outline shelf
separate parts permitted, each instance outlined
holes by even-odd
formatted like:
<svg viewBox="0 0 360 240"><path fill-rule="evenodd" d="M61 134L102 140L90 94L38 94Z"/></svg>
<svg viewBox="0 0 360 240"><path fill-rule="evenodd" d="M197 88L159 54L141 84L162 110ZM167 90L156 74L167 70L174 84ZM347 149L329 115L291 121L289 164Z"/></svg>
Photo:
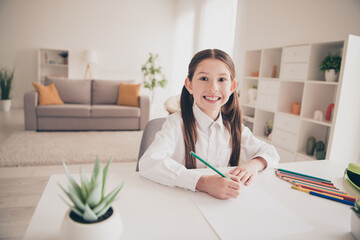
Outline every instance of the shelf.
<svg viewBox="0 0 360 240"><path fill-rule="evenodd" d="M303 117L305 118L301 118L305 121L306 121L321 125L329 127L331 127L332 123L329 121L323 120L325 121L314 120L314 119Z"/></svg>
<svg viewBox="0 0 360 240"><path fill-rule="evenodd" d="M247 121L248 122L254 123L254 117L247 116L243 116L243 120Z"/></svg>
<svg viewBox="0 0 360 240"><path fill-rule="evenodd" d="M250 105L250 104L245 103L240 105L246 107L251 108L255 108L255 103L254 105Z"/></svg>
<svg viewBox="0 0 360 240"><path fill-rule="evenodd" d="M329 82L322 80L307 80L306 83L308 84L312 84L327 85L332 85L337 86L338 84L338 82Z"/></svg>
<svg viewBox="0 0 360 240"><path fill-rule="evenodd" d="M42 64L41 67L55 67L64 68L68 68L68 65L66 64Z"/></svg>
<svg viewBox="0 0 360 240"><path fill-rule="evenodd" d="M318 161L318 158L317 160L314 153L314 156L310 156L308 155L304 152L298 152L297 154L301 157L307 159L305 160L315 161L313 160Z"/></svg>

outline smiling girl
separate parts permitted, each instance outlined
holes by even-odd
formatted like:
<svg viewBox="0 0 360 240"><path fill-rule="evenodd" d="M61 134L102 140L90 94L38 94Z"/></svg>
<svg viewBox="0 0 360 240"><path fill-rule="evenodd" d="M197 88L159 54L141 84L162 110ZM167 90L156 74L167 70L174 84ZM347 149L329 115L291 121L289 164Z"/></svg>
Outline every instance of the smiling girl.
<svg viewBox="0 0 360 240"><path fill-rule="evenodd" d="M189 63L188 74L181 95L181 111L168 116L160 131L156 135L153 142L140 159L139 164L140 175L151 180L165 185L182 187L194 191L202 191L221 199L236 198L239 194L242 184L248 185L252 183L258 172L264 169L273 167L279 162L279 157L274 147L254 137L250 130L242 124L238 97L236 93L235 68L232 59L223 51L216 49L209 49L198 52ZM195 152L212 165L216 167L225 167L232 166L236 167L226 174L229 178L224 178L216 174L207 175L191 169L207 167L190 155L190 151ZM246 163L239 165L240 155L240 150L244 151Z"/></svg>

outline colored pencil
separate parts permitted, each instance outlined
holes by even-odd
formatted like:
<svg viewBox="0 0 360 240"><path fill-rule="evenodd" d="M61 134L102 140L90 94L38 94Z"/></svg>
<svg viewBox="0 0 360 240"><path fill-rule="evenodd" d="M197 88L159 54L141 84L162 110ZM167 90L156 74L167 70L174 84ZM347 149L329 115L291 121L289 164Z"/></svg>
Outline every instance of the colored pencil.
<svg viewBox="0 0 360 240"><path fill-rule="evenodd" d="M202 162L213 170L220 175L225 178L227 178L227 176L222 173L214 167L204 160L197 155L192 151L191 150L190 154Z"/></svg>
<svg viewBox="0 0 360 240"><path fill-rule="evenodd" d="M308 193L312 192L311 191L319 193L321 192L319 192L303 188L298 186L292 185L293 190L294 189ZM328 196L330 196L335 198L340 199L342 200L343 198L338 196L334 196L330 194L326 193L320 193L325 195Z"/></svg>
<svg viewBox="0 0 360 240"><path fill-rule="evenodd" d="M331 182L330 180L320 178L304 174L291 171L283 169L279 169L281 168L275 170L277 170L283 172L285 172L301 176L308 177L315 179L322 180L322 181Z"/></svg>
<svg viewBox="0 0 360 240"><path fill-rule="evenodd" d="M297 181L292 181L292 183L296 185L305 186L317 188L324 190L326 190L334 192L341 194L348 195L347 193L337 190L336 190L333 188L331 188L323 186L307 183L305 183Z"/></svg>
<svg viewBox="0 0 360 240"><path fill-rule="evenodd" d="M326 184L333 184L330 182L320 180L307 177L293 174L283 172L277 171L276 170L276 174L279 174L287 176L299 178L304 179L310 180L311 181L318 182Z"/></svg>
<svg viewBox="0 0 360 240"><path fill-rule="evenodd" d="M276 174L280 177L283 177L291 179L303 181L305 182L309 182L315 184L327 186L331 186L335 188L333 185L334 184L327 184L318 182L305 179L301 178L294 177L281 174Z"/></svg>
<svg viewBox="0 0 360 240"><path fill-rule="evenodd" d="M292 179L281 176L277 176L283 180L284 180L288 182L293 183L295 181L301 183L308 183L310 182L307 182L305 181ZM315 183L309 183L315 185L319 186L326 187L330 189L334 189L337 190L339 189L334 186L332 186L324 185Z"/></svg>
<svg viewBox="0 0 360 240"><path fill-rule="evenodd" d="M352 206L354 206L355 203L347 200L343 200L339 199L329 196L327 196L323 194L312 191L310 191L310 194L316 196L331 200L339 202L345 204Z"/></svg>
<svg viewBox="0 0 360 240"><path fill-rule="evenodd" d="M336 188L329 186L331 187L320 185L309 183L299 181L295 180L291 180L291 182L295 184L306 185L312 187L316 187L321 188L325 190L329 190L337 192L343 194L348 194L346 193L341 191Z"/></svg>
<svg viewBox="0 0 360 240"><path fill-rule="evenodd" d="M314 191L321 193L328 194L329 194L340 197L346 200L354 202L356 201L356 198L351 196L349 196L342 194L337 193L332 191L324 190L318 188L306 186L299 186L300 187ZM295 185L297 186L299 185Z"/></svg>

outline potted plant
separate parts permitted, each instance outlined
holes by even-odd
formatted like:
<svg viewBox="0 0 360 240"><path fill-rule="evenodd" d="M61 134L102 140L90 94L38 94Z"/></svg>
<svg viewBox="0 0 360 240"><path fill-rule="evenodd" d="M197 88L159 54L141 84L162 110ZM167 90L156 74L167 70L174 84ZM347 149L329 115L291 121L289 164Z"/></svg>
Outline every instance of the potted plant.
<svg viewBox="0 0 360 240"><path fill-rule="evenodd" d="M105 196L105 189L111 158L102 171L97 156L93 171L90 182L86 177L82 168L81 170L80 177L81 181L80 185L75 181L69 172L64 162L63 165L68 179L70 183L68 190L59 184L60 187L72 203L72 204L63 199L70 208L66 213L63 220L60 231L60 239L85 239L90 240L101 239L112 240L119 239L122 233L123 228L121 219L117 208L111 205L124 185L122 183Z"/></svg>
<svg viewBox="0 0 360 240"><path fill-rule="evenodd" d="M1 99L0 104L1 102L1 109L6 112L10 111L11 103L10 93L12 85L12 81L14 76L14 70L12 70L12 71L5 68L2 68L0 71L0 85L1 95Z"/></svg>
<svg viewBox="0 0 360 240"><path fill-rule="evenodd" d="M166 79L164 74L162 71L162 66L160 66L158 56L159 58L158 54L155 54L149 53L149 57L146 62L147 63L143 64L141 70L144 76L144 87L149 89L151 97L150 98L153 103L154 97L154 89L159 86L163 88L165 87L167 83L167 79Z"/></svg>
<svg viewBox="0 0 360 240"><path fill-rule="evenodd" d="M351 231L356 240L360 240L360 200L356 200L355 203L354 207L350 208L352 209L351 216Z"/></svg>
<svg viewBox="0 0 360 240"><path fill-rule="evenodd" d="M59 53L59 56L63 58L63 64L67 64L68 62L68 52L63 52Z"/></svg>
<svg viewBox="0 0 360 240"><path fill-rule="evenodd" d="M341 62L341 57L338 53L334 55L331 55L329 52L329 55L324 58L320 64L320 70L324 72L325 72L325 80L328 81L333 82L337 81L339 70L340 72Z"/></svg>

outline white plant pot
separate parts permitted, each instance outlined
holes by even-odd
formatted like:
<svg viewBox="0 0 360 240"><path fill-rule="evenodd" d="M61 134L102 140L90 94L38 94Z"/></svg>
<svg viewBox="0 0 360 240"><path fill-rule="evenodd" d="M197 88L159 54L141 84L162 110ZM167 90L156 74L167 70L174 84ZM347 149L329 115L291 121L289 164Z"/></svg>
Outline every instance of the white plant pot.
<svg viewBox="0 0 360 240"><path fill-rule="evenodd" d="M249 105L255 105L257 97L257 89L251 88L249 90L248 88L248 93Z"/></svg>
<svg viewBox="0 0 360 240"><path fill-rule="evenodd" d="M351 232L355 238L356 240L360 240L360 218L352 209L351 212Z"/></svg>
<svg viewBox="0 0 360 240"><path fill-rule="evenodd" d="M0 104L1 110L5 112L9 112L11 107L11 99L8 99L4 100L0 100Z"/></svg>
<svg viewBox="0 0 360 240"><path fill-rule="evenodd" d="M338 78L338 74L337 72L336 74L334 69L328 69L330 70L326 70L325 73L325 80L329 82L336 82Z"/></svg>
<svg viewBox="0 0 360 240"><path fill-rule="evenodd" d="M113 210L113 214L107 219L101 222L95 223L91 223L87 224L75 222L70 216L70 208L66 213L63 220L60 231L60 240L69 240L67 239L76 240L100 240L98 239L105 240L116 240L120 239L120 237L123 231L123 225L117 208L112 206Z"/></svg>

